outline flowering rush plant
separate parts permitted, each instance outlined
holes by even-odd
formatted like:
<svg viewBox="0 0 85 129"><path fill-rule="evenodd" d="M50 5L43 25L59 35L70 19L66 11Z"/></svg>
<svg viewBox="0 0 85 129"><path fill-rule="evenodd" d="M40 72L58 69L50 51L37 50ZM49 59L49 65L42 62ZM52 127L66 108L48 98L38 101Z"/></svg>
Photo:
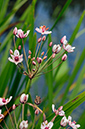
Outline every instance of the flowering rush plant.
<svg viewBox="0 0 85 129"><path fill-rule="evenodd" d="M62 37L59 44L55 44L51 41L50 43L49 41L49 47L47 51L42 51L42 48L46 40L46 35L48 35L52 33L53 32L48 30L50 29L45 27L47 26L43 25L44 26L40 26L40 28L37 27L35 28L36 32L40 33L40 37L37 40L37 42L35 46L34 47L34 51L33 51L30 49L29 48L27 55L26 52L24 44L24 38L25 38L30 34L30 30L28 30L25 34L21 29L17 29L17 27L15 27L13 31L14 39L14 50L10 49L9 51L10 55L11 56L7 59L11 62L9 63L14 63L18 68L20 72L20 74L22 74L28 77L30 82L28 86L25 90L19 97L19 101L17 104L13 104L9 109L7 106L13 98L11 95L8 99L2 98L0 98L0 106L2 109L2 111L4 107L6 111L2 114L0 109L0 121L4 123L7 129L9 129L9 126L6 124L5 119L7 115L9 115L11 123L12 123L12 128L27 129L40 129L50 129L54 127L56 118L59 116L59 129L62 128L70 128L76 129L80 127L81 126L74 121L72 121L72 117L70 116L67 117L67 115L64 110L63 107L64 106L61 106L57 109L56 109L54 104L52 104L53 117L52 118L49 122L49 120L44 112L39 106L42 102L40 96L36 96L34 103L31 103L30 99L30 95L28 92L29 88L31 85L32 80L37 77L48 72L49 72L55 69L67 59L67 53L70 53L74 51L75 47L72 47L68 42L65 35ZM24 114L26 110L25 109L26 105L33 109L32 110L29 114L33 113L34 111L34 119L30 124L28 119L25 119ZM18 122L16 121L16 117L15 112L16 108L22 106L21 116ZM47 69L50 65L57 61L59 58L60 60L59 64L54 67L54 68L49 70L49 71ZM22 42L23 43L18 46L16 44L16 38L20 38L20 39ZM44 115L43 116L43 120L39 122L40 123L38 127L38 120L40 114ZM48 54L52 49L52 53L49 58L48 55ZM0 127L3 129L3 127L0 123ZM13 114L12 116L12 112L13 110ZM22 50L23 47L23 52ZM14 119L13 117L14 115Z"/></svg>

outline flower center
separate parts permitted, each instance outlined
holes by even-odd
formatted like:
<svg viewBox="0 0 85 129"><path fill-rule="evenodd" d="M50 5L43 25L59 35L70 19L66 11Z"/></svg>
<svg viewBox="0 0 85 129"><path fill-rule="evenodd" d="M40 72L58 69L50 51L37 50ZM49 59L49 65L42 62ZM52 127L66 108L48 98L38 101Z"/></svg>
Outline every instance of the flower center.
<svg viewBox="0 0 85 129"><path fill-rule="evenodd" d="M49 129L49 127L45 127L45 129Z"/></svg>
<svg viewBox="0 0 85 129"><path fill-rule="evenodd" d="M3 98L2 101L4 104L6 102L5 98Z"/></svg>
<svg viewBox="0 0 85 129"><path fill-rule="evenodd" d="M14 59L16 62L19 61L19 57L17 56L15 56Z"/></svg>

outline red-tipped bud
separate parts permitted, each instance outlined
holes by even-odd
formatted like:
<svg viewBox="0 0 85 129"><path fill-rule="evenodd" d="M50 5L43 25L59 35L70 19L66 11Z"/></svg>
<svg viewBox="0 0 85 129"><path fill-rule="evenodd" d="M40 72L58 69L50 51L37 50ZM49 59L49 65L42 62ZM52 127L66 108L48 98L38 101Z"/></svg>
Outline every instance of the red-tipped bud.
<svg viewBox="0 0 85 129"><path fill-rule="evenodd" d="M31 55L29 55L28 58L29 60L31 57Z"/></svg>
<svg viewBox="0 0 85 129"><path fill-rule="evenodd" d="M30 49L28 53L31 55L32 53Z"/></svg>
<svg viewBox="0 0 85 129"><path fill-rule="evenodd" d="M31 64L36 65L36 62L34 61L31 62L33 63Z"/></svg>
<svg viewBox="0 0 85 129"><path fill-rule="evenodd" d="M46 37L47 36L43 36L42 39L42 41L45 41Z"/></svg>
<svg viewBox="0 0 85 129"><path fill-rule="evenodd" d="M55 58L55 55L57 54L53 53L52 56L52 58Z"/></svg>
<svg viewBox="0 0 85 129"><path fill-rule="evenodd" d="M41 36L38 40L38 43L40 43L42 39Z"/></svg>
<svg viewBox="0 0 85 129"><path fill-rule="evenodd" d="M49 44L49 47L51 47L53 43L51 41Z"/></svg>
<svg viewBox="0 0 85 129"><path fill-rule="evenodd" d="M44 54L44 50L41 54L42 57Z"/></svg>
<svg viewBox="0 0 85 129"><path fill-rule="evenodd" d="M42 58L38 57L37 58L37 62L40 64L42 62Z"/></svg>
<svg viewBox="0 0 85 129"><path fill-rule="evenodd" d="M48 56L44 56L43 59L45 60L47 57Z"/></svg>
<svg viewBox="0 0 85 129"><path fill-rule="evenodd" d="M65 53L62 58L62 61L65 61L67 59L67 55Z"/></svg>
<svg viewBox="0 0 85 129"><path fill-rule="evenodd" d="M21 45L19 45L18 48L18 50L21 50Z"/></svg>
<svg viewBox="0 0 85 129"><path fill-rule="evenodd" d="M39 110L37 108L35 111L35 115L38 115L39 114Z"/></svg>
<svg viewBox="0 0 85 129"><path fill-rule="evenodd" d="M13 52L10 48L10 54L13 54Z"/></svg>

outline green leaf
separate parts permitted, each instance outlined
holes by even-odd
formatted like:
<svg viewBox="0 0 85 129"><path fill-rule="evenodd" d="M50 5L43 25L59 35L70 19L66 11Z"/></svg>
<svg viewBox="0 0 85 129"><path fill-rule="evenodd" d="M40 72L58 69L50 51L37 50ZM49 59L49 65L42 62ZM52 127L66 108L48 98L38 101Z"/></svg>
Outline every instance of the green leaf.
<svg viewBox="0 0 85 129"><path fill-rule="evenodd" d="M82 53L75 67L71 76L69 80L69 82L64 93L61 103L61 106L63 104L65 100L68 93L69 89L75 78L83 62L85 57L84 58L85 49L83 49Z"/></svg>
<svg viewBox="0 0 85 129"><path fill-rule="evenodd" d="M76 86L75 87L72 93L71 94L70 99L74 98L78 93L82 82L83 81L83 77L85 72L85 65L84 65L81 71L77 80Z"/></svg>
<svg viewBox="0 0 85 129"><path fill-rule="evenodd" d="M65 111L65 115L68 116L72 113L72 111L85 101L85 91L79 95L75 98L71 100L63 106L63 110ZM59 128L60 126L60 121L62 117L58 116L57 116L54 122L54 124L53 129ZM51 121L54 116L54 113L48 117L47 120L50 121Z"/></svg>

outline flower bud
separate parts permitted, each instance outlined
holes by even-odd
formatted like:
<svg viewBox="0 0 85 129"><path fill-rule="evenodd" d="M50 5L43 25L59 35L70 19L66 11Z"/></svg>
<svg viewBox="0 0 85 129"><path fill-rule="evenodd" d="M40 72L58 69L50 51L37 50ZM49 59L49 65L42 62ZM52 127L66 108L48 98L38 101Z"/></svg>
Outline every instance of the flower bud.
<svg viewBox="0 0 85 129"><path fill-rule="evenodd" d="M62 61L65 61L67 59L67 55L65 53L62 58Z"/></svg>
<svg viewBox="0 0 85 129"><path fill-rule="evenodd" d="M55 58L55 53L53 53L52 56L52 58Z"/></svg>
<svg viewBox="0 0 85 129"><path fill-rule="evenodd" d="M34 72L35 72L35 69L31 70Z"/></svg>
<svg viewBox="0 0 85 129"><path fill-rule="evenodd" d="M60 106L58 109L58 111L61 111L63 108L63 106Z"/></svg>
<svg viewBox="0 0 85 129"><path fill-rule="evenodd" d="M28 52L31 56L32 53L29 49L29 52Z"/></svg>
<svg viewBox="0 0 85 129"><path fill-rule="evenodd" d="M35 60L34 62L33 60L32 63L35 67L36 63Z"/></svg>
<svg viewBox="0 0 85 129"><path fill-rule="evenodd" d="M13 52L10 48L10 54L13 54Z"/></svg>
<svg viewBox="0 0 85 129"><path fill-rule="evenodd" d="M49 44L49 47L51 47L53 43L51 41Z"/></svg>
<svg viewBox="0 0 85 129"><path fill-rule="evenodd" d="M35 58L34 56L31 60L33 60L31 61L35 60Z"/></svg>
<svg viewBox="0 0 85 129"><path fill-rule="evenodd" d="M47 36L43 36L42 39L42 41L45 41L46 37Z"/></svg>
<svg viewBox="0 0 85 129"><path fill-rule="evenodd" d="M18 48L18 50L21 50L21 45L19 45Z"/></svg>
<svg viewBox="0 0 85 129"><path fill-rule="evenodd" d="M26 103L28 99L28 93L27 95L23 93L20 98L20 102L22 103Z"/></svg>
<svg viewBox="0 0 85 129"><path fill-rule="evenodd" d="M41 40L41 36L38 40L38 43L40 43L42 39Z"/></svg>
<svg viewBox="0 0 85 129"><path fill-rule="evenodd" d="M38 115L39 114L39 110L37 108L35 111L35 115Z"/></svg>
<svg viewBox="0 0 85 129"><path fill-rule="evenodd" d="M29 55L28 58L29 60L31 57L31 55Z"/></svg>
<svg viewBox="0 0 85 129"><path fill-rule="evenodd" d="M44 56L43 59L45 60L47 57L48 56Z"/></svg>
<svg viewBox="0 0 85 129"><path fill-rule="evenodd" d="M42 58L38 57L37 58L37 62L40 64L42 62Z"/></svg>
<svg viewBox="0 0 85 129"><path fill-rule="evenodd" d="M15 104L13 104L12 109L14 110L16 108Z"/></svg>
<svg viewBox="0 0 85 129"><path fill-rule="evenodd" d="M40 54L43 56L44 55L44 51Z"/></svg>

